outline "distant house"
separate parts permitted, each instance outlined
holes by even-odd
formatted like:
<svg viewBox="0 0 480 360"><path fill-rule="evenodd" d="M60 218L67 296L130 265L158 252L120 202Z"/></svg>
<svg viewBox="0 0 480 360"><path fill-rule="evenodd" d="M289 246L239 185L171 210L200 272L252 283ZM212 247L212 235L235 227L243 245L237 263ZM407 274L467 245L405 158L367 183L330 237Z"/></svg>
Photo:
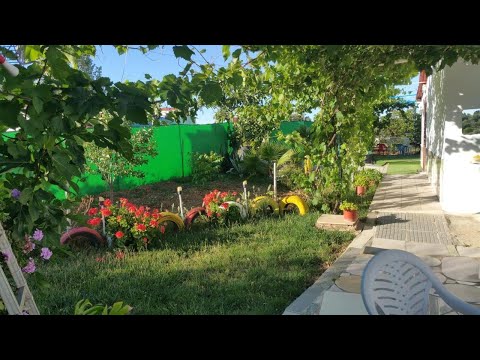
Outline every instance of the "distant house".
<svg viewBox="0 0 480 360"><path fill-rule="evenodd" d="M458 61L453 65L433 74L427 78L425 72L420 73L417 100L422 116L421 157L422 167L427 173L430 181L436 190L442 207L446 212L471 213L480 213L480 163L475 161L474 156L480 153L480 133L472 134L472 130L462 131L462 119L469 118L465 114L474 113L475 109L480 109L480 66Z"/></svg>

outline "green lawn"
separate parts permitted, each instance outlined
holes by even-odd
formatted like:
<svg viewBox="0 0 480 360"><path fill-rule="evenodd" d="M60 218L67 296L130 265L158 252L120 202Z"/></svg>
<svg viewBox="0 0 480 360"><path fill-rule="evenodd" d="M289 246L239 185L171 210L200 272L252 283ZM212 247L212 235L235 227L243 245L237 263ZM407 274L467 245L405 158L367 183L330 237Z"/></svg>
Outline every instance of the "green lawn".
<svg viewBox="0 0 480 360"><path fill-rule="evenodd" d="M315 230L314 224L320 213L310 213L303 217L288 214L285 218L265 218L230 227L201 229L194 232L183 232L169 240L162 249L137 253L128 253L123 260L118 260L110 253L94 251L77 253L71 257L55 259L41 270L48 283L48 287L40 287L33 277L30 281L32 290L41 314L73 314L74 303L87 297L93 303L111 304L120 300L134 307L133 314L281 314L286 307L318 278L334 261L353 238L353 234L339 232ZM107 261L98 263L95 258L106 255Z"/></svg>
<svg viewBox="0 0 480 360"><path fill-rule="evenodd" d="M384 156L380 155L375 155L376 164L381 166L388 162L389 163L387 174L414 174L419 172L421 168L420 163L420 159L419 155L408 155L400 156L388 155Z"/></svg>

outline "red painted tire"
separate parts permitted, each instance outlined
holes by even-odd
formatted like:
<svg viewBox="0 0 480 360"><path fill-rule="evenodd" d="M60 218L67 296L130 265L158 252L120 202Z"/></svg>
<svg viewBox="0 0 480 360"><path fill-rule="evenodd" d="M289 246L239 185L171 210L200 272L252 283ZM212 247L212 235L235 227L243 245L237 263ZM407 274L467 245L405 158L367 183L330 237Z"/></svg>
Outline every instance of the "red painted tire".
<svg viewBox="0 0 480 360"><path fill-rule="evenodd" d="M194 221L201 215L206 215L206 211L205 208L201 207L197 207L192 209L186 214L184 221L184 223L186 228L190 228Z"/></svg>
<svg viewBox="0 0 480 360"><path fill-rule="evenodd" d="M106 245L106 239L97 231L88 227L77 227L69 230L62 235L60 241L61 244L64 245L76 240L84 240L82 241L88 240L93 243L97 243L100 245Z"/></svg>

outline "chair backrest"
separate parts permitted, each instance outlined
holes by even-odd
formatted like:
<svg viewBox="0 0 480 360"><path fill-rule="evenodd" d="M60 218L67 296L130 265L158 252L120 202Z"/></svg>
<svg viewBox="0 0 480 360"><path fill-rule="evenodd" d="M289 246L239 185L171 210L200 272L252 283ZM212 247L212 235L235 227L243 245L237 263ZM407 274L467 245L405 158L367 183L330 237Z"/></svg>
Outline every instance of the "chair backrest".
<svg viewBox="0 0 480 360"><path fill-rule="evenodd" d="M434 288L438 295L454 310L464 314L480 315L480 309L458 298L446 289L427 264L413 254L400 250L384 250L373 257L366 266L362 276L361 293L366 308L369 314L382 315L427 315L429 311L429 299L430 289Z"/></svg>

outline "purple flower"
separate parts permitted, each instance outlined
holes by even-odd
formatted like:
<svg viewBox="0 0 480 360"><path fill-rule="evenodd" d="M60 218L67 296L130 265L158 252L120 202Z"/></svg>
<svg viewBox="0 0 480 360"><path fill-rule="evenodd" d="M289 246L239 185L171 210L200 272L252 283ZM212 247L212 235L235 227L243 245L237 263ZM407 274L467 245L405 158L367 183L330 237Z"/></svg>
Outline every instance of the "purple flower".
<svg viewBox="0 0 480 360"><path fill-rule="evenodd" d="M19 190L15 188L15 190L14 188L11 192L11 196L15 199L18 200L19 196L20 198L21 192L20 190L19 192Z"/></svg>
<svg viewBox="0 0 480 360"><path fill-rule="evenodd" d="M0 253L3 257L5 262L7 262L9 259L11 254L7 251L3 252L0 252Z"/></svg>
<svg viewBox="0 0 480 360"><path fill-rule="evenodd" d="M49 260L53 253L49 248L45 247L41 249L41 252L40 257L44 259L45 260Z"/></svg>
<svg viewBox="0 0 480 360"><path fill-rule="evenodd" d="M33 234L33 239L39 241L41 241L43 239L44 235L42 230L40 230L37 228Z"/></svg>
<svg viewBox="0 0 480 360"><path fill-rule="evenodd" d="M29 258L29 261L27 265L21 270L26 273L31 273L35 272L36 268L34 261L32 258Z"/></svg>

